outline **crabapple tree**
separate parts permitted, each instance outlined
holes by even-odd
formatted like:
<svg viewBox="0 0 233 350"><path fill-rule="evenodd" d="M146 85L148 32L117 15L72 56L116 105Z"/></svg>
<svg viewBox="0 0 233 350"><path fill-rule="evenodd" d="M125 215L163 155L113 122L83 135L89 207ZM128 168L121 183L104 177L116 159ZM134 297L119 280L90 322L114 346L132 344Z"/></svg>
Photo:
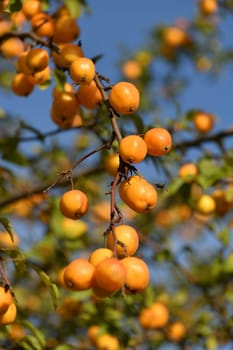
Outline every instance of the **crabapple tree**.
<svg viewBox="0 0 233 350"><path fill-rule="evenodd" d="M87 51L81 35L86 29L80 19L91 11L88 1L4 0L0 2L0 81L1 93L11 97L12 105L3 105L0 114L0 344L1 349L63 350L82 349L114 350L127 349L161 349L206 350L233 349L233 255L232 251L233 205L233 128L213 112L197 105L185 111L181 98L188 90L194 73L196 78L211 77L217 85L223 71L232 65L232 48L225 45L221 35L226 20L232 20L233 2L229 0L197 0L191 20L179 19L174 23L153 26L143 47L122 53L118 65L118 80L112 81L111 72L99 72L99 62L104 63L105 57L95 45L96 54L92 57ZM41 105L47 108L39 124L27 116L27 103L36 95L33 110L39 110ZM21 108L16 114L12 106L20 101ZM157 77L155 72L162 62L162 69Z"/></svg>

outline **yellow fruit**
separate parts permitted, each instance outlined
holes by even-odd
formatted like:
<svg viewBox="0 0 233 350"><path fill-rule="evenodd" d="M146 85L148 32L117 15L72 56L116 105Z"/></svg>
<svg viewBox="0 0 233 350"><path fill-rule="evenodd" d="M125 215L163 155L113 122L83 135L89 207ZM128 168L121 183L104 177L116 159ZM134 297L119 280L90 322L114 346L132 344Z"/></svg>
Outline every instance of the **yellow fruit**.
<svg viewBox="0 0 233 350"><path fill-rule="evenodd" d="M216 205L215 201L212 197L212 196L207 194L203 194L199 199L197 202L196 208L201 214L208 215L212 214L215 210L216 209Z"/></svg>

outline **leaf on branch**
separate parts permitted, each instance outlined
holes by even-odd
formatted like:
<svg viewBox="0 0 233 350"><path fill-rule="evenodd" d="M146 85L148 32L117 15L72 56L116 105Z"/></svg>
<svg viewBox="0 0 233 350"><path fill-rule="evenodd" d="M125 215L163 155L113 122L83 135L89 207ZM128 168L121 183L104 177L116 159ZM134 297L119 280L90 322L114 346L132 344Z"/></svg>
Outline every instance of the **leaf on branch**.
<svg viewBox="0 0 233 350"><path fill-rule="evenodd" d="M14 241L14 231L13 227L8 219L4 217L0 217L0 222L4 227L7 232L8 232L12 241L13 243Z"/></svg>
<svg viewBox="0 0 233 350"><path fill-rule="evenodd" d="M64 85L66 81L66 76L65 72L64 72L60 69L55 68L53 71L54 78L56 85L56 86L59 90L63 90Z"/></svg>
<svg viewBox="0 0 233 350"><path fill-rule="evenodd" d="M26 350L43 350L44 348L44 346L42 346L37 338L33 335L26 335L17 343L21 346L20 347Z"/></svg>
<svg viewBox="0 0 233 350"><path fill-rule="evenodd" d="M50 278L44 271L40 270L39 269L39 274L43 282L47 287L49 291L50 295L52 298L53 304L55 309L57 308L59 295L59 290L56 284L52 282Z"/></svg>
<svg viewBox="0 0 233 350"><path fill-rule="evenodd" d="M44 334L30 322L25 320L25 321L20 322L20 324L28 329L33 335L37 340L41 346L43 348L44 348L46 344L46 340Z"/></svg>

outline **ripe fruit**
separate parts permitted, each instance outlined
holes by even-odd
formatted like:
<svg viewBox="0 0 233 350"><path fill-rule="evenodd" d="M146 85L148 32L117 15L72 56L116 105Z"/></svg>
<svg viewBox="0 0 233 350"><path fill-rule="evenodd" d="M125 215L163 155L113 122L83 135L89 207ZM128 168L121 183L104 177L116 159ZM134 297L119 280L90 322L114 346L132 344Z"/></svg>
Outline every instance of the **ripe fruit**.
<svg viewBox="0 0 233 350"><path fill-rule="evenodd" d="M128 255L132 255L137 251L139 243L139 240L137 231L132 227L128 225L119 225L115 227L115 233L117 241L118 242L114 242L114 236L112 232L109 233L107 237L107 244L109 248L113 251L114 251L114 244L116 244L116 252L118 257L123 257Z"/></svg>
<svg viewBox="0 0 233 350"><path fill-rule="evenodd" d="M69 69L70 75L72 80L78 84L90 84L93 79L94 79L95 73L95 66L92 60L88 58L84 57L79 57L73 61Z"/></svg>
<svg viewBox="0 0 233 350"><path fill-rule="evenodd" d="M34 48L29 51L25 59L26 59L26 63L29 68L33 73L41 71L47 67L49 63L49 57L48 53L45 49L36 47L38 48Z"/></svg>
<svg viewBox="0 0 233 350"><path fill-rule="evenodd" d="M80 85L76 93L76 96L80 105L81 105L89 109L93 109L97 107L102 101L102 99L103 99L99 89L97 88L96 83L92 80L89 84L85 85Z"/></svg>
<svg viewBox="0 0 233 350"><path fill-rule="evenodd" d="M122 71L124 75L127 79L133 80L139 78L142 72L142 69L139 63L135 60L127 60L127 61L123 63L122 67Z"/></svg>
<svg viewBox="0 0 233 350"><path fill-rule="evenodd" d="M12 241L11 237L8 232L4 231L2 232L0 232L0 249L3 248L10 249L14 249L18 246L19 242L19 239L18 235L14 234L13 237L14 240Z"/></svg>
<svg viewBox="0 0 233 350"><path fill-rule="evenodd" d="M69 43L68 43L63 46L59 55L59 66L67 68L71 65L73 61L80 57L83 57L84 55L81 46L75 44Z"/></svg>
<svg viewBox="0 0 233 350"><path fill-rule="evenodd" d="M6 313L0 314L0 325L5 325L13 323L15 320L17 312L17 310L16 306L14 302L12 302L8 308L5 312Z"/></svg>
<svg viewBox="0 0 233 350"><path fill-rule="evenodd" d="M214 125L214 119L212 115L208 113L203 112L199 112L195 114L193 118L193 122L195 127L199 132L206 133L211 131Z"/></svg>
<svg viewBox="0 0 233 350"><path fill-rule="evenodd" d="M231 210L233 203L233 198L229 199L228 200L227 193L227 188L226 190L220 189L216 189L211 195L214 200L216 205L215 212L220 215L225 214Z"/></svg>
<svg viewBox="0 0 233 350"><path fill-rule="evenodd" d="M179 177L184 178L189 182L191 180L198 174L198 170L197 166L193 163L186 163L182 165L179 170Z"/></svg>
<svg viewBox="0 0 233 350"><path fill-rule="evenodd" d="M61 211L63 215L73 220L81 218L87 211L88 209L88 199L85 193L79 190L76 189L65 192L61 197L59 206Z"/></svg>
<svg viewBox="0 0 233 350"><path fill-rule="evenodd" d="M112 153L114 154L110 154L107 156L104 165L105 163L105 168L109 175L114 176L115 176L118 170L120 164L120 160L119 155L118 153Z"/></svg>
<svg viewBox="0 0 233 350"><path fill-rule="evenodd" d="M126 271L125 284L125 293L129 294L132 293L137 293L141 292L148 286L150 278L150 274L149 269L146 263L141 259L137 257L135 257L129 256L122 259L121 258L121 263L122 263Z"/></svg>
<svg viewBox="0 0 233 350"><path fill-rule="evenodd" d="M52 105L52 109L54 110L55 114L55 115L64 117L65 119L73 117L77 112L79 108L79 105L76 97L74 93L72 92L60 91L55 94Z"/></svg>
<svg viewBox="0 0 233 350"><path fill-rule="evenodd" d="M98 336L96 340L96 346L98 350L118 350L120 349L120 345L118 339L114 336L110 334L106 333Z"/></svg>
<svg viewBox="0 0 233 350"><path fill-rule="evenodd" d="M61 223L62 233L62 237L66 238L67 239L73 240L77 239L81 236L85 234L88 230L88 226L86 222L82 220L75 221L66 217L64 217Z"/></svg>
<svg viewBox="0 0 233 350"><path fill-rule="evenodd" d="M43 37L52 37L54 34L55 28L55 24L53 19L49 14L42 12L35 14L31 19L31 23L32 31L36 33L38 36Z"/></svg>
<svg viewBox="0 0 233 350"><path fill-rule="evenodd" d="M178 342L183 339L186 333L186 329L184 324L182 322L178 321L177 321L170 324L169 325L166 332L167 336L168 339L174 342Z"/></svg>
<svg viewBox="0 0 233 350"><path fill-rule="evenodd" d="M11 88L14 93L19 96L27 96L32 92L34 88L34 84L33 84L28 76L23 73L18 73L14 75L11 84Z"/></svg>
<svg viewBox="0 0 233 350"><path fill-rule="evenodd" d="M146 213L152 210L155 206L157 202L157 197L158 197L156 189L151 184L141 177L137 175L132 176L120 183L119 189L119 193L121 200L137 213Z"/></svg>
<svg viewBox="0 0 233 350"><path fill-rule="evenodd" d="M73 41L79 37L80 33L80 29L75 19L67 15L59 17L55 20L55 24L53 40L56 43L68 43Z"/></svg>
<svg viewBox="0 0 233 350"><path fill-rule="evenodd" d="M27 19L29 19L41 11L41 2L38 0L27 0L23 2L22 7L22 11L24 15Z"/></svg>
<svg viewBox="0 0 233 350"><path fill-rule="evenodd" d="M139 322L142 327L146 329L151 329L160 328L164 327L167 323L169 318L169 312L167 306L160 302L156 302L149 307L142 309L139 315Z"/></svg>
<svg viewBox="0 0 233 350"><path fill-rule="evenodd" d="M163 128L152 128L147 131L144 135L144 140L147 146L148 150L148 154L152 155L153 156L161 156L168 153L171 150L172 146L172 139L171 135L168 130L167 130Z"/></svg>
<svg viewBox="0 0 233 350"><path fill-rule="evenodd" d="M122 138L119 144L119 153L122 159L127 163L137 163L142 161L146 157L147 151L147 146L144 140L140 136L136 135L129 135L123 138Z"/></svg>
<svg viewBox="0 0 233 350"><path fill-rule="evenodd" d="M109 101L114 110L119 113L124 114L131 114L137 111L139 107L140 100L140 96L139 91L135 85L131 83L127 82L120 82L116 84L115 84L110 91L109 97Z"/></svg>
<svg viewBox="0 0 233 350"><path fill-rule="evenodd" d="M89 326L89 327L87 331L87 337L90 342L92 345L96 345L96 341L98 337L101 333L101 327L97 325L93 325Z"/></svg>
<svg viewBox="0 0 233 350"><path fill-rule="evenodd" d="M199 7L201 12L205 15L211 15L217 12L218 8L218 4L217 0L200 0L199 3Z"/></svg>
<svg viewBox="0 0 233 350"><path fill-rule="evenodd" d="M188 36L186 32L182 29L177 27L172 26L164 29L163 36L164 43L167 47L175 49L176 48L186 46L190 41Z"/></svg>
<svg viewBox="0 0 233 350"><path fill-rule="evenodd" d="M97 248L97 249L93 251L89 257L89 261L92 265L96 266L102 261L107 258L113 257L113 251L111 249L105 248Z"/></svg>
<svg viewBox="0 0 233 350"><path fill-rule="evenodd" d="M205 194L203 194L199 199L197 202L196 208L201 214L208 215L212 214L215 210L216 206L215 200L213 199L211 195Z"/></svg>
<svg viewBox="0 0 233 350"><path fill-rule="evenodd" d="M17 57L24 51L25 47L24 42L20 39L16 37L12 37L5 40L1 43L0 50L2 54L5 58L9 59Z"/></svg>
<svg viewBox="0 0 233 350"><path fill-rule="evenodd" d="M10 290L9 289L7 290L2 286L0 286L0 315L4 314L7 310L13 301L13 298Z"/></svg>
<svg viewBox="0 0 233 350"><path fill-rule="evenodd" d="M77 291L86 290L92 287L95 269L95 268L88 260L81 258L77 258L70 263L65 267L63 277L65 285L68 289Z"/></svg>
<svg viewBox="0 0 233 350"><path fill-rule="evenodd" d="M95 269L95 281L97 285L101 288L105 289L106 291L113 292L120 290L125 282L125 278L126 274L124 267L119 260L113 257L109 258L107 258L103 260L98 264L97 265Z"/></svg>

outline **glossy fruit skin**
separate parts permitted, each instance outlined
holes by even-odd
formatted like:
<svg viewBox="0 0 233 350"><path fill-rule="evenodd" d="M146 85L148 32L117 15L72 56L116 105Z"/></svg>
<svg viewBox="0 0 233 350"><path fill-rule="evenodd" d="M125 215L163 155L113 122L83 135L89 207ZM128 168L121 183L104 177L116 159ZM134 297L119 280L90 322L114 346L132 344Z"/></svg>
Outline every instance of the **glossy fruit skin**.
<svg viewBox="0 0 233 350"><path fill-rule="evenodd" d="M8 59L15 58L19 56L24 51L25 47L24 42L18 38L16 37L12 37L3 41L0 46L0 50L3 56Z"/></svg>
<svg viewBox="0 0 233 350"><path fill-rule="evenodd" d="M61 212L64 216L74 220L80 218L87 212L88 208L88 199L85 193L79 190L76 189L65 192L61 197L59 205Z"/></svg>
<svg viewBox="0 0 233 350"><path fill-rule="evenodd" d="M115 111L121 114L131 114L137 111L139 107L140 101L140 95L139 91L135 85L131 83L127 82L120 82L116 84L115 84L110 91L109 96L109 101L111 105Z"/></svg>
<svg viewBox="0 0 233 350"><path fill-rule="evenodd" d="M137 175L132 176L120 183L119 189L119 193L120 197L124 203L128 205L134 211L141 214L146 213L152 210L156 205L158 197L156 189L148 182L143 178Z"/></svg>
<svg viewBox="0 0 233 350"><path fill-rule="evenodd" d="M27 96L32 92L34 88L34 84L31 82L29 77L23 73L18 73L14 75L11 84L11 88L14 93L19 96Z"/></svg>
<svg viewBox="0 0 233 350"><path fill-rule="evenodd" d="M17 314L17 308L14 302L12 302L6 311L6 312L0 315L0 325L5 325L10 324L14 322Z"/></svg>
<svg viewBox="0 0 233 350"><path fill-rule="evenodd" d="M80 104L81 105L88 109L94 109L101 103L103 99L101 94L94 81L92 81L88 84L84 85L80 85L76 93L76 95L77 99Z"/></svg>
<svg viewBox="0 0 233 350"><path fill-rule="evenodd" d="M4 290L6 289L2 286L0 286L0 315L4 314L7 310L13 301L13 298L11 293L10 290Z"/></svg>
<svg viewBox="0 0 233 350"><path fill-rule="evenodd" d="M67 15L59 17L55 20L55 24L53 40L56 43L69 43L77 39L80 34L80 29L78 24L77 24L75 19Z"/></svg>
<svg viewBox="0 0 233 350"><path fill-rule="evenodd" d="M60 56L59 61L59 65L62 67L69 68L73 61L80 57L82 57L84 56L83 49L78 45L70 43L68 43L63 46L59 55Z"/></svg>
<svg viewBox="0 0 233 350"><path fill-rule="evenodd" d="M118 339L114 336L110 334L106 333L107 334L102 334L97 337L96 342L96 346L98 350L118 350L120 349L120 345Z"/></svg>
<svg viewBox="0 0 233 350"><path fill-rule="evenodd" d="M74 93L70 92L63 91L59 91L55 96L53 100L52 107L53 108L56 115L60 115L66 118L69 118L74 116L77 112L79 108L79 105L76 97Z"/></svg>
<svg viewBox="0 0 233 350"><path fill-rule="evenodd" d="M36 14L31 18L31 23L32 31L36 33L38 36L43 37L52 37L54 34L55 28L55 24L53 19L50 15L43 12L40 12Z"/></svg>
<svg viewBox="0 0 233 350"><path fill-rule="evenodd" d="M119 153L124 162L129 163L138 163L142 161L143 161L146 156L147 152L147 146L145 141L140 136L136 135L129 135L123 138L122 138L119 144Z"/></svg>
<svg viewBox="0 0 233 350"><path fill-rule="evenodd" d="M166 332L167 336L168 339L174 342L178 342L182 340L185 336L186 332L186 328L184 324L181 322L177 321L170 324L169 325Z"/></svg>
<svg viewBox="0 0 233 350"><path fill-rule="evenodd" d="M65 285L68 289L78 291L86 290L92 287L94 276L95 268L88 260L81 258L77 258L67 265L64 270L64 274L63 276Z"/></svg>
<svg viewBox="0 0 233 350"><path fill-rule="evenodd" d="M154 156L161 156L166 154L169 153L172 147L172 139L171 135L166 129L162 128L152 128L147 131L144 135L144 141L146 142L148 150L148 154Z"/></svg>
<svg viewBox="0 0 233 350"><path fill-rule="evenodd" d="M89 257L88 261L95 266L96 266L103 260L107 258L113 257L113 251L111 249L105 248L98 248L92 252Z"/></svg>
<svg viewBox="0 0 233 350"><path fill-rule="evenodd" d="M25 17L28 19L32 18L35 15L41 11L41 2L38 0L27 0L23 2L22 7L22 11Z"/></svg>
<svg viewBox="0 0 233 350"><path fill-rule="evenodd" d="M216 205L215 201L212 197L212 196L207 194L203 194L199 199L196 206L197 209L201 214L208 215L212 214L215 210L216 209Z"/></svg>
<svg viewBox="0 0 233 350"><path fill-rule="evenodd" d="M41 48L32 48L28 53L26 57L26 63L29 68L33 73L41 71L47 67L49 63L49 57L48 53L45 49Z"/></svg>
<svg viewBox="0 0 233 350"><path fill-rule="evenodd" d="M69 69L70 74L71 78L75 83L83 85L89 84L93 81L95 74L95 66L92 60L88 58L84 57L80 57L73 61Z"/></svg>
<svg viewBox="0 0 233 350"><path fill-rule="evenodd" d="M194 125L197 130L202 133L206 133L210 132L213 128L214 124L214 120L212 115L208 113L203 112L199 112L194 116L193 121Z"/></svg>
<svg viewBox="0 0 233 350"><path fill-rule="evenodd" d="M107 258L103 260L98 264L97 265L95 269L95 281L96 283L99 287L104 289L109 292L115 292L121 289L123 285L125 282L125 277L126 273L124 268L119 260L113 257L111 258Z"/></svg>
<svg viewBox="0 0 233 350"><path fill-rule="evenodd" d="M120 162L119 154L117 153L112 153L114 154L110 154L106 157L105 164L105 168L108 174L112 176L114 176L116 175L119 168Z"/></svg>
<svg viewBox="0 0 233 350"><path fill-rule="evenodd" d="M126 294L133 294L142 292L148 285L150 280L150 272L148 267L146 263L141 259L137 257L130 256L122 259L121 258L121 262L125 268L126 271L125 286L124 290Z"/></svg>
<svg viewBox="0 0 233 350"><path fill-rule="evenodd" d="M155 302L150 306L146 308L142 309L139 315L139 322L142 327L146 329L153 329L165 327L169 319L169 312L167 306L160 302Z"/></svg>
<svg viewBox="0 0 233 350"><path fill-rule="evenodd" d="M116 246L116 250L118 257L124 257L128 255L130 255L130 256L134 255L138 248L139 244L139 239L137 231L131 226L127 225L119 225L115 227L115 232L117 240L123 244L117 244ZM112 232L110 232L107 237L107 245L113 252L114 250L114 237Z"/></svg>

